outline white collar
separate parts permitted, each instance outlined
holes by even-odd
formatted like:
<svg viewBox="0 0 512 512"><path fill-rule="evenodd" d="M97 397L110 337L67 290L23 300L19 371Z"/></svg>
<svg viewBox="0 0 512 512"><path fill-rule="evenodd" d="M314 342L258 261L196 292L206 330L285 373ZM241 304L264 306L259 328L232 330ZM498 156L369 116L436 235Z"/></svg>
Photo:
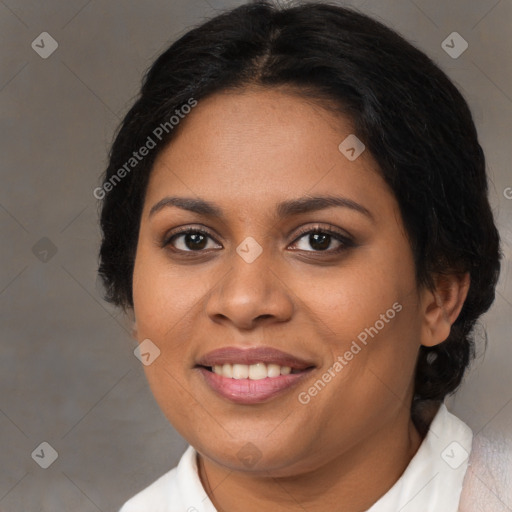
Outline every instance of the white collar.
<svg viewBox="0 0 512 512"><path fill-rule="evenodd" d="M465 423L448 411L445 405L441 404L421 445L402 475L389 491L380 498L367 512L386 512L390 511L409 512L457 512L464 479L472 446L473 433Z"/></svg>
<svg viewBox="0 0 512 512"><path fill-rule="evenodd" d="M420 447L399 479L367 512L440 512L457 512L469 455L471 451L473 434L467 425L448 411L445 405L441 404ZM125 503L120 512L217 512L203 487L199 477L197 463L197 451L190 445L181 458L178 465Z"/></svg>

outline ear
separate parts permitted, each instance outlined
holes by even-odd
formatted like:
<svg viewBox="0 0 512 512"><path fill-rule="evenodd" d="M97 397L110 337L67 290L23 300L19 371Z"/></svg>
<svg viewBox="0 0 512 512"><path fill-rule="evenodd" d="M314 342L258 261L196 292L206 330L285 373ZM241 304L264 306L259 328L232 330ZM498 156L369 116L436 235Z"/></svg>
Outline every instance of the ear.
<svg viewBox="0 0 512 512"><path fill-rule="evenodd" d="M456 320L462 308L468 292L470 284L470 277L468 272L461 274L437 274L434 278L435 290L424 290L422 297L422 307L424 314L421 345L430 347L441 343L447 339L450 333L451 327Z"/></svg>

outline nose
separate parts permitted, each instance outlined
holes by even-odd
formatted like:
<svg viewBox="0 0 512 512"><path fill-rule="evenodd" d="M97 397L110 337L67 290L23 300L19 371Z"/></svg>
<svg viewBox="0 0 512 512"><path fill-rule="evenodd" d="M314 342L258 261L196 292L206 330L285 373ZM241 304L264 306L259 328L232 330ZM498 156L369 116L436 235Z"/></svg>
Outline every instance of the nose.
<svg viewBox="0 0 512 512"><path fill-rule="evenodd" d="M231 265L230 269L212 291L206 302L206 311L210 319L217 323L231 323L241 330L253 329L262 323L286 322L293 316L294 306L291 292L280 275L279 268L269 251L263 251L261 255L252 262L245 261L237 252L233 251L233 255L229 261Z"/></svg>

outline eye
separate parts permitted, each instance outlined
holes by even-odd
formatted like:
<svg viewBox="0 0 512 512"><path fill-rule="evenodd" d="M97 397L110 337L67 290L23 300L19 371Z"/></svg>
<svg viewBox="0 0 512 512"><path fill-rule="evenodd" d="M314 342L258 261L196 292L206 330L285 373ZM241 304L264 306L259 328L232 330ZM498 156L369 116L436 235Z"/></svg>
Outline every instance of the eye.
<svg viewBox="0 0 512 512"><path fill-rule="evenodd" d="M339 253L354 245L353 241L349 237L331 229L316 227L315 228L302 230L299 234L300 235L295 241L293 245L299 245L297 249L309 252L316 252ZM313 247L313 251L309 250L306 246ZM336 248L332 249L333 242Z"/></svg>
<svg viewBox="0 0 512 512"><path fill-rule="evenodd" d="M162 244L163 247L171 245L174 248L179 251L190 252L200 252L207 249L217 248L216 242L207 231L195 228L184 228L166 237ZM209 242L214 242L213 247L209 246Z"/></svg>
<svg viewBox="0 0 512 512"><path fill-rule="evenodd" d="M297 250L309 252L324 252L332 254L341 252L350 247L354 246L354 242L347 236L331 228L326 228L316 227L312 229L303 228L291 246L297 246ZM222 248L210 234L207 230L196 228L185 227L171 233L162 242L162 247L166 247L171 246L173 251L178 252L204 252L204 250ZM314 250L308 249L307 245Z"/></svg>

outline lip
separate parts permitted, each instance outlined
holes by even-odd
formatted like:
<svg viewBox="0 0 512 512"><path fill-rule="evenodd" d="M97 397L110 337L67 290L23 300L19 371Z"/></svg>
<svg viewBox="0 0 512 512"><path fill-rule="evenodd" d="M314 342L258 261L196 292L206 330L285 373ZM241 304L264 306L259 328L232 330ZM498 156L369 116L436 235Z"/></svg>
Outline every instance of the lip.
<svg viewBox="0 0 512 512"><path fill-rule="evenodd" d="M290 391L309 375L312 369L308 369L295 374L282 375L270 378L268 377L258 380L228 378L215 373L203 367L198 368L209 388L222 397L232 402L239 404L251 405L268 401L285 392Z"/></svg>
<svg viewBox="0 0 512 512"><path fill-rule="evenodd" d="M234 347L225 347L214 350L201 357L197 362L198 366L214 367L214 365L233 364L242 364L249 365L261 362L268 364L273 363L282 366L287 366L297 370L304 370L312 366L315 366L313 362L295 356L271 347L256 347L243 349Z"/></svg>
<svg viewBox="0 0 512 512"><path fill-rule="evenodd" d="M306 378L315 367L314 363L270 347L261 347L242 349L235 347L225 347L208 353L199 359L196 368L202 376L206 385L218 395L234 403L249 405L266 402L278 396L290 391ZM249 365L261 362L277 364L281 366L288 366L299 372L275 377L268 377L258 380L229 378L212 372L208 368L215 365L230 364L244 364Z"/></svg>

